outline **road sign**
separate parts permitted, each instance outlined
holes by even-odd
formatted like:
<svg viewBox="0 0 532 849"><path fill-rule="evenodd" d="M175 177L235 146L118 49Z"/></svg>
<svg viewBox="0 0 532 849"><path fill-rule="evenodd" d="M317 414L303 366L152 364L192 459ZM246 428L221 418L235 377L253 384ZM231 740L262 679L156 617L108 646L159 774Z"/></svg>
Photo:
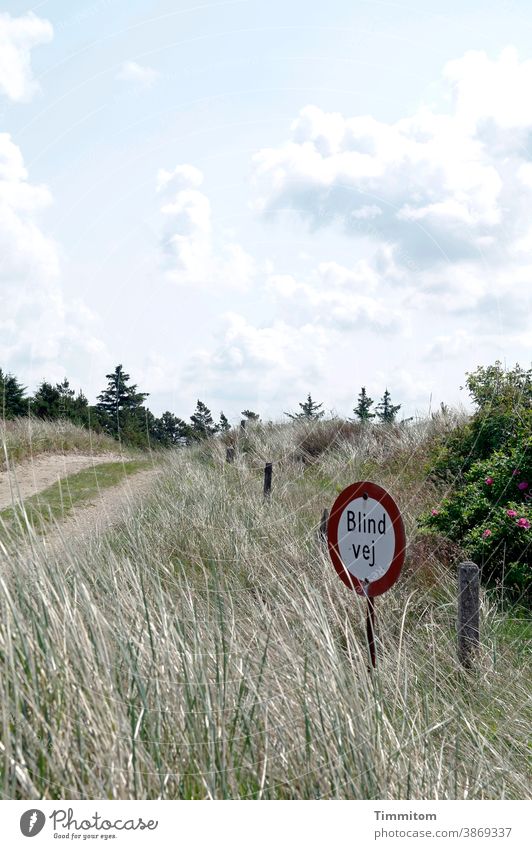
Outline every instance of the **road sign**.
<svg viewBox="0 0 532 849"><path fill-rule="evenodd" d="M336 570L344 583L359 594L374 597L387 591L398 578L404 561L405 551L405 533L401 514L394 500L381 486L370 482L357 482L349 486L340 493L332 508L328 523L328 543L330 555Z"/></svg>

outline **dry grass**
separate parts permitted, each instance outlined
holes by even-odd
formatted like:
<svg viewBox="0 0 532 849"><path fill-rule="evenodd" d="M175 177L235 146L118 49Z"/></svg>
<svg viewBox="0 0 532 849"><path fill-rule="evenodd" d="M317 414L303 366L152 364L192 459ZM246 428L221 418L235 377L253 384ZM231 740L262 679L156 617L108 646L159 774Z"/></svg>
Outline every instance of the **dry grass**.
<svg viewBox="0 0 532 849"><path fill-rule="evenodd" d="M77 452L97 454L107 452L117 453L119 447L116 441L110 437L75 425L67 420L45 421L31 417L20 417L13 420L0 420L0 444L3 449L0 461L0 469L5 468L7 462L14 463L45 453L72 453Z"/></svg>
<svg viewBox="0 0 532 849"><path fill-rule="evenodd" d="M530 790L528 764L530 678L521 642L505 627L515 613L502 614L485 596L482 600L482 649L475 672L465 674L455 657L456 577L435 551L417 553L415 558L430 558L431 581L420 580L420 562L410 562L399 584L378 600L379 664L375 674L367 669L363 603L340 583L316 534L321 511L344 485L367 474L390 488L406 514L410 538L415 538L415 516L433 497L425 482L421 463L433 423L419 424L400 433L376 434L367 428L357 441L341 440L309 466L295 459L307 431L296 426L251 427L246 435L247 453L238 452L234 465L225 464L225 447L220 440L169 455L167 469L150 500L128 515L113 533L80 546L66 541L62 552L47 553L36 539L31 553L2 561L0 632L2 734L0 776L3 797L132 798L525 798ZM274 461L273 498L266 504L262 497L262 462Z"/></svg>

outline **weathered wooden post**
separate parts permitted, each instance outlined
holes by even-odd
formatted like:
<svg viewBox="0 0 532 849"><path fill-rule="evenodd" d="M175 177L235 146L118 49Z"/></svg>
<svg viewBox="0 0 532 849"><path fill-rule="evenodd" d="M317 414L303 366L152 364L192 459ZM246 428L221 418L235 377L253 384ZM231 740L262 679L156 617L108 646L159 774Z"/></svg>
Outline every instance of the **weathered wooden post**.
<svg viewBox="0 0 532 849"><path fill-rule="evenodd" d="M272 473L273 463L266 463L264 471L264 497L267 498L271 495L272 481Z"/></svg>
<svg viewBox="0 0 532 849"><path fill-rule="evenodd" d="M458 640L458 657L463 666L467 668L471 667L474 653L478 650L480 642L479 623L479 569L477 565L471 562L464 562L459 565L458 582L459 587L457 632Z"/></svg>
<svg viewBox="0 0 532 849"><path fill-rule="evenodd" d="M233 463L235 458L235 448L233 447L227 447L226 452L226 462L229 463Z"/></svg>
<svg viewBox="0 0 532 849"><path fill-rule="evenodd" d="M326 507L322 514L319 530L319 537L322 542L327 544L328 536L328 527L329 511Z"/></svg>

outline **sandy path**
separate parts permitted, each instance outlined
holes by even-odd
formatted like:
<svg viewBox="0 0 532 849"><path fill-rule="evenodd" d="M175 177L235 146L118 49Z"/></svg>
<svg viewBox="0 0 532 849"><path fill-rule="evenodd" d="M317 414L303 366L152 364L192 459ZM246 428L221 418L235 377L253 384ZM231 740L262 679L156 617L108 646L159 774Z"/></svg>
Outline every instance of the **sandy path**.
<svg viewBox="0 0 532 849"><path fill-rule="evenodd" d="M14 502L23 500L55 483L60 479L86 468L103 463L122 460L121 456L109 453L96 455L74 454L43 454L14 466L9 471L0 471L0 510L10 506Z"/></svg>
<svg viewBox="0 0 532 849"><path fill-rule="evenodd" d="M44 538L45 545L56 546L66 541L78 540L100 534L115 523L125 518L130 511L141 503L143 498L153 489L157 478L161 471L160 466L130 475L116 486L105 489L95 495L90 502L84 502L73 508L70 513L47 532Z"/></svg>

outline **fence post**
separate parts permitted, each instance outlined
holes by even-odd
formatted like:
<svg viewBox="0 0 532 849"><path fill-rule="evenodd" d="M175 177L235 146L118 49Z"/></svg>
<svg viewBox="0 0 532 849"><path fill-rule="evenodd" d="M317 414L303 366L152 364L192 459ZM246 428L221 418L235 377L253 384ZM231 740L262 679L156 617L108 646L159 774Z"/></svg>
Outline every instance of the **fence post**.
<svg viewBox="0 0 532 849"><path fill-rule="evenodd" d="M328 527L329 511L326 507L322 514L319 530L319 536L322 542L327 543L328 537Z"/></svg>
<svg viewBox="0 0 532 849"><path fill-rule="evenodd" d="M266 463L264 471L264 497L269 497L271 493L272 483L272 473L273 463Z"/></svg>
<svg viewBox="0 0 532 849"><path fill-rule="evenodd" d="M464 667L470 668L472 664L472 657L480 645L479 622L479 569L477 565L471 562L464 562L459 565L458 628L458 657Z"/></svg>
<svg viewBox="0 0 532 849"><path fill-rule="evenodd" d="M226 462L229 463L233 463L235 458L235 448L233 447L227 447L226 452Z"/></svg>

